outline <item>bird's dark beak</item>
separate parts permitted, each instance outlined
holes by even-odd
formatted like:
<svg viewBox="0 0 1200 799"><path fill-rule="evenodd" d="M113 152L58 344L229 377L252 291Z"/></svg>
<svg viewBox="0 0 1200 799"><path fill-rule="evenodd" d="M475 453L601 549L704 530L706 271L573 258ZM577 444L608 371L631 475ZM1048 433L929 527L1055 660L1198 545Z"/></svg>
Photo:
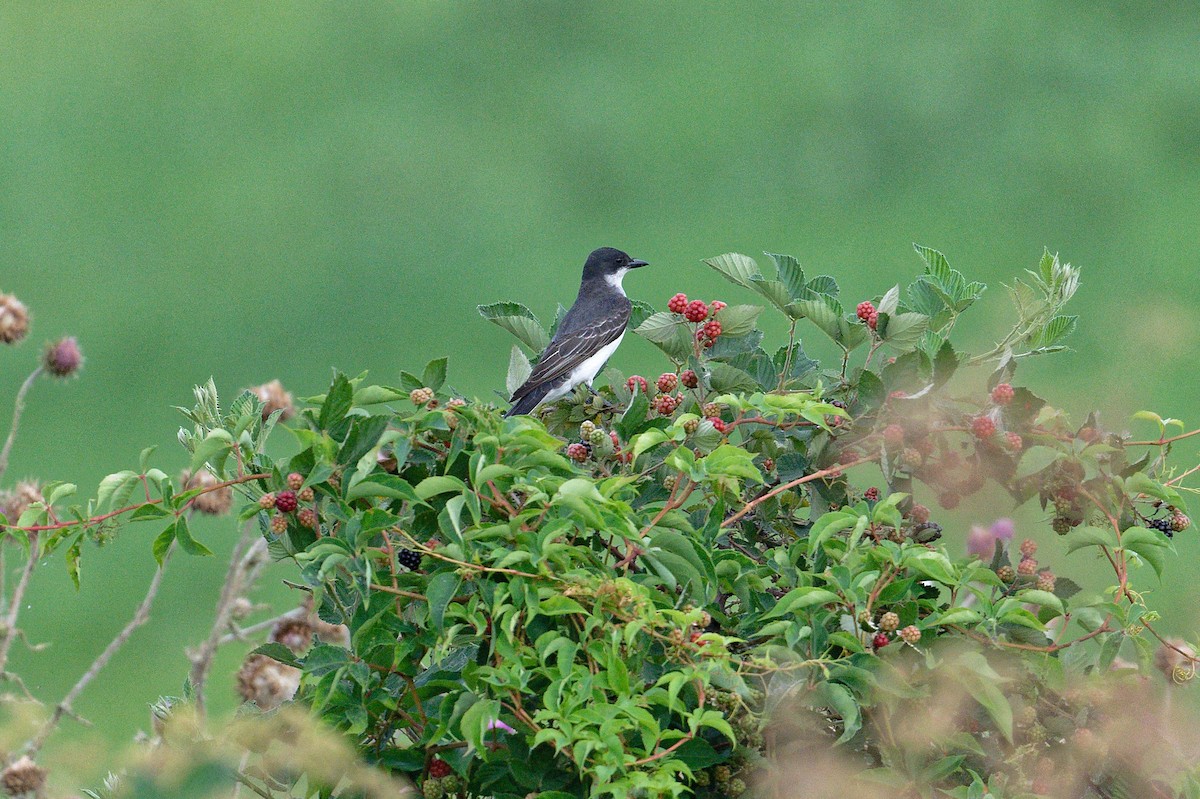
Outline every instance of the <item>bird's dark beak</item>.
<svg viewBox="0 0 1200 799"><path fill-rule="evenodd" d="M628 263L628 268L632 269L633 268L644 267L649 265L647 261L642 260L638 259L631 259Z"/></svg>

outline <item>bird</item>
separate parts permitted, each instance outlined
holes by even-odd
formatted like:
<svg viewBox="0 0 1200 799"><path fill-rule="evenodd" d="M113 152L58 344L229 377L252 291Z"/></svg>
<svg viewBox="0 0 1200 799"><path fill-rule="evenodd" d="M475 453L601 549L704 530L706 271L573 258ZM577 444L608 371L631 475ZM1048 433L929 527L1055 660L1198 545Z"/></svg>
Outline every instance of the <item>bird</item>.
<svg viewBox="0 0 1200 799"><path fill-rule="evenodd" d="M593 251L585 261L580 288L575 302L563 318L553 338L541 354L535 367L526 382L514 392L506 417L530 413L541 404L559 399L584 382L590 389L593 380L621 343L631 314L631 304L621 282L628 271L649 265L647 261L630 257L626 252L610 247L603 247Z"/></svg>

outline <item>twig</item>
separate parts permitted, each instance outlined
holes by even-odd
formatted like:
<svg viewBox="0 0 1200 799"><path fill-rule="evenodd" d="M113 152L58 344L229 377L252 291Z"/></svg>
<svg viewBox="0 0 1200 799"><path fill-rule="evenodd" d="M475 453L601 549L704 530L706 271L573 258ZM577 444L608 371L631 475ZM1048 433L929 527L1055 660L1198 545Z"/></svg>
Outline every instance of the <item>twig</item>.
<svg viewBox="0 0 1200 799"><path fill-rule="evenodd" d="M1125 446L1161 446L1198 435L1200 435L1200 429L1197 429L1171 437L1161 437L1157 440L1130 441L1125 443Z"/></svg>
<svg viewBox="0 0 1200 799"><path fill-rule="evenodd" d="M43 371L43 367L39 365L23 382L16 396L12 420L9 432L3 448L0 452L0 479L2 479L8 467L11 451L14 444L22 414L24 410L26 397L33 384Z"/></svg>
<svg viewBox="0 0 1200 799"><path fill-rule="evenodd" d="M217 643L218 647L238 641L243 641L254 634L273 627L283 621L306 617L307 611L303 608L294 608L286 612L271 618L246 627L236 628L231 632L226 633L220 637Z"/></svg>
<svg viewBox="0 0 1200 799"><path fill-rule="evenodd" d="M847 469L876 460L878 456L872 455L863 457L845 464L840 464L796 479L783 484L748 502L741 510L724 520L721 525L722 529L735 523L762 502L796 486L832 475L838 474Z"/></svg>
<svg viewBox="0 0 1200 799"><path fill-rule="evenodd" d="M222 636L229 628L234 602L254 580L265 565L263 554L266 548L266 540L259 536L253 525L246 524L230 558L229 565L217 604L214 621L207 638L195 652L188 653L191 664L189 679L192 689L197 713L202 722L205 715L205 702L204 695L205 683Z"/></svg>
<svg viewBox="0 0 1200 799"><path fill-rule="evenodd" d="M29 555L17 584L13 592L4 622L4 627L0 641L0 674L5 674L7 661L9 656L12 644L17 634L17 622L24 594L28 586L31 574L38 562L38 546L37 535L33 533L30 537L30 544Z"/></svg>
<svg viewBox="0 0 1200 799"><path fill-rule="evenodd" d="M93 681L116 653L126 642L135 630L145 624L149 619L149 610L157 595L167 563L175 549L176 543L172 542L163 557L162 562L152 578L144 598L131 619L95 660L55 708L51 716L44 724L36 736L25 747L26 754L33 756L39 751L65 714L74 716L73 703L87 686Z"/></svg>

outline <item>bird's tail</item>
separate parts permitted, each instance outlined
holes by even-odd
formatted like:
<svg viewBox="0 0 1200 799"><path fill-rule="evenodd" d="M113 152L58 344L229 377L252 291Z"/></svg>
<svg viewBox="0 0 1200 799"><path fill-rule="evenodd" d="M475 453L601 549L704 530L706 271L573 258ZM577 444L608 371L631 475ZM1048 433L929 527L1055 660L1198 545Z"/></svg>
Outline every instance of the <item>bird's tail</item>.
<svg viewBox="0 0 1200 799"><path fill-rule="evenodd" d="M527 392L517 398L513 405L504 416L507 418L516 415L527 414L534 410L551 390L552 386L547 384L543 384L532 388Z"/></svg>

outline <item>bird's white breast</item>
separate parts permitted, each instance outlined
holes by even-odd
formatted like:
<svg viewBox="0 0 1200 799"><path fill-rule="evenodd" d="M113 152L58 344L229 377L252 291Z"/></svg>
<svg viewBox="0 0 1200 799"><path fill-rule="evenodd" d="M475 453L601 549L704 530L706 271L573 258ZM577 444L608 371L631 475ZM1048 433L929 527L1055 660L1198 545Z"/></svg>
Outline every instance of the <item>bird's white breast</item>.
<svg viewBox="0 0 1200 799"><path fill-rule="evenodd" d="M605 279L607 283L618 291L623 296L627 296L623 289L623 278L629 270L627 269L622 269L617 272L606 276Z"/></svg>
<svg viewBox="0 0 1200 799"><path fill-rule="evenodd" d="M564 383L558 388L547 394L545 402L553 401L567 395L577 386L582 383L586 383L590 386L600 370L618 348L625 334L623 331L616 339L602 348L594 355L582 362L572 370Z"/></svg>

